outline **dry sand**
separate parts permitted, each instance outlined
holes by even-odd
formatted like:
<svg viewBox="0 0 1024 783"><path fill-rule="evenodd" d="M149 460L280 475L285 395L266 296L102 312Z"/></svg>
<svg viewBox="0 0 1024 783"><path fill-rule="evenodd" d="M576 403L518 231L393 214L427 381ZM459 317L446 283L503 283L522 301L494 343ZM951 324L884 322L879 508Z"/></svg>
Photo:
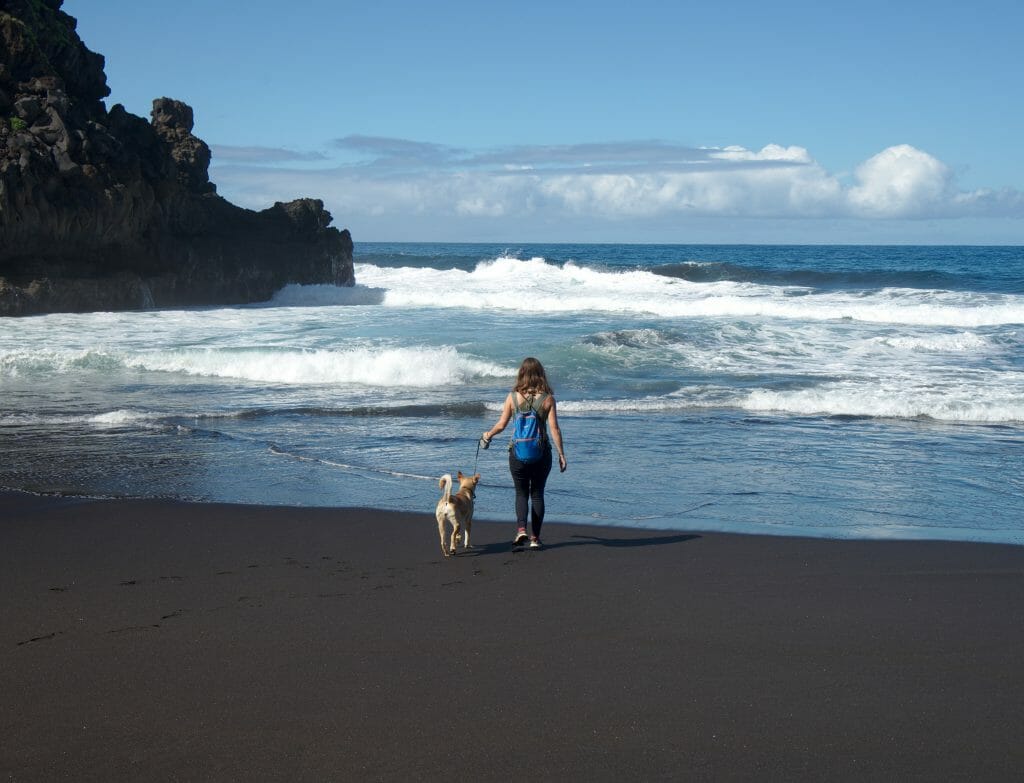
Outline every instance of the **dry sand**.
<svg viewBox="0 0 1024 783"><path fill-rule="evenodd" d="M95 501L0 493L0 779L21 781L306 780L364 781L723 780L1018 780L1024 765L1024 547L932 542L867 542L649 531L547 524L543 551L511 550L512 525L477 522L472 553L442 560L432 514L187 504L161 501Z"/></svg>

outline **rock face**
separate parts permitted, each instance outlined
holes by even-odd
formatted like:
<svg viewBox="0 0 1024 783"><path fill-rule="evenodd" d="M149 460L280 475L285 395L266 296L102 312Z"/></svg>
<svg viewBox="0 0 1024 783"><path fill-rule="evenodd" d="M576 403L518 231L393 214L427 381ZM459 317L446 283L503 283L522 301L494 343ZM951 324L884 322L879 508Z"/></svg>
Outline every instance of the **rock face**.
<svg viewBox="0 0 1024 783"><path fill-rule="evenodd" d="M236 207L218 195L208 176L210 148L193 134L193 109L177 100L155 99L150 123L117 105L107 111L102 101L108 94L103 57L87 49L75 32L76 20L60 10L63 0L0 0L0 316L63 311L112 310L206 304L231 304L265 300L286 283L354 284L350 232L328 227L332 219L320 200L302 199L257 212Z"/></svg>

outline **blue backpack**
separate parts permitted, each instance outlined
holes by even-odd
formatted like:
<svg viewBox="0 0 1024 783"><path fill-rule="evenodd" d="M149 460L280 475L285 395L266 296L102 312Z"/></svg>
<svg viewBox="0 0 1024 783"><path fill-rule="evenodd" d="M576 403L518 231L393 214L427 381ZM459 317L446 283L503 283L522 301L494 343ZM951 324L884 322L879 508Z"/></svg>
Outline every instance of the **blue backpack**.
<svg viewBox="0 0 1024 783"><path fill-rule="evenodd" d="M546 394L542 394L537 397L526 397L525 408L520 408L513 391L513 427L511 448L515 456L520 462L528 464L540 460L544 454L547 447L544 423L540 418L538 414Z"/></svg>

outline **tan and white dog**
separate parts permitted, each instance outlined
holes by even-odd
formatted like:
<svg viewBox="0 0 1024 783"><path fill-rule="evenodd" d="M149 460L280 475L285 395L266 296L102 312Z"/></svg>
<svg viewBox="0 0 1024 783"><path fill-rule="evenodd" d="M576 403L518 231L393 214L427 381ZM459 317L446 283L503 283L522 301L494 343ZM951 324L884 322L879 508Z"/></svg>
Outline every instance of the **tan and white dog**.
<svg viewBox="0 0 1024 783"><path fill-rule="evenodd" d="M464 476L459 470L457 477L460 483L459 491L455 495L451 495L452 477L448 473L439 478L439 485L442 489L442 495L437 504L435 514L438 525L441 550L444 557L455 554L459 533L463 532L463 549L470 549L470 533L474 508L475 491L480 479L479 472L473 476ZM446 548L446 520L452 527L450 546Z"/></svg>

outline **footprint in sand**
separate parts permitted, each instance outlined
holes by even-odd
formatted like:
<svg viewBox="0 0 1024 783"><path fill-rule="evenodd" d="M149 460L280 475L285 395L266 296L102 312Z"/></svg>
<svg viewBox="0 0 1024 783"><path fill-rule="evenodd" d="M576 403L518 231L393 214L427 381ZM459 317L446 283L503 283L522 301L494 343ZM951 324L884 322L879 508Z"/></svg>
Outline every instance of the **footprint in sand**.
<svg viewBox="0 0 1024 783"><path fill-rule="evenodd" d="M16 643L16 646L20 646L54 638L64 632L62 631L56 631L51 633L35 637Z"/></svg>

